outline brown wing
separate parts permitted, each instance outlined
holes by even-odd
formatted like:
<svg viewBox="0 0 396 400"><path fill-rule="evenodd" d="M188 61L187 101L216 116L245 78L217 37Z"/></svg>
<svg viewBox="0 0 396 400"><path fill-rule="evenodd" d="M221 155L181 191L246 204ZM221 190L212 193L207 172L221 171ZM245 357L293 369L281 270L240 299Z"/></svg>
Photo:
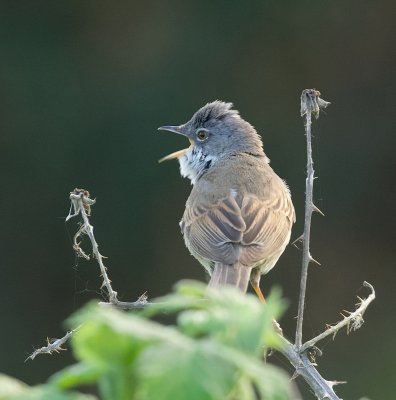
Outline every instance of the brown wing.
<svg viewBox="0 0 396 400"><path fill-rule="evenodd" d="M238 250L233 244L241 242L246 226L241 214L241 210L234 197L231 194L229 197L220 201L210 208L190 207L186 208L181 225L183 233L185 237L187 246L193 255L213 261L217 261L227 264L234 264L238 258Z"/></svg>
<svg viewBox="0 0 396 400"><path fill-rule="evenodd" d="M243 234L240 262L246 265L252 265L261 261L268 263L275 263L285 248L290 238L291 227L294 221L294 209L289 196L287 193L279 193L279 196L273 196L271 200L262 201L255 197L249 196L244 198L241 207L241 212L247 227Z"/></svg>
<svg viewBox="0 0 396 400"><path fill-rule="evenodd" d="M220 201L210 208L188 207L185 213L181 224L187 246L196 257L231 265L238 261L245 265L252 265L270 256L273 252L282 248L279 254L283 251L289 238L294 212L288 193L285 188L283 193L274 193L270 200L262 201L254 196L246 196L238 201L232 193L229 197Z"/></svg>

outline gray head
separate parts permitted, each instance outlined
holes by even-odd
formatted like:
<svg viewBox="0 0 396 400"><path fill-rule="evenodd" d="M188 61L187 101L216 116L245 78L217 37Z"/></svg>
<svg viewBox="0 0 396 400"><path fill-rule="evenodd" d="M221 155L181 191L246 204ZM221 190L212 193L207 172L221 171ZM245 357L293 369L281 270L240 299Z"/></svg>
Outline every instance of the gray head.
<svg viewBox="0 0 396 400"><path fill-rule="evenodd" d="M165 130L177 133L187 137L192 145L188 148L171 154L160 160L161 161L178 158L180 163L182 175L190 178L193 184L209 168L215 164L217 160L225 156L241 153L247 153L256 156L265 156L263 150L261 138L257 133L253 126L241 118L238 111L232 109L233 104L220 101L214 101L199 109L187 123L177 126L164 126L159 128L159 130Z"/></svg>

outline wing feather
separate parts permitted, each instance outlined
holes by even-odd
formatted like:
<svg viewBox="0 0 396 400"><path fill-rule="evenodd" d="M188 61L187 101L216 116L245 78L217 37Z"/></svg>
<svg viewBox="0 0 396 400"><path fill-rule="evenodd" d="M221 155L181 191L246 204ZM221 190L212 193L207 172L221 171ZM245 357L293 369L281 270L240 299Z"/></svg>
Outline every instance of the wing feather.
<svg viewBox="0 0 396 400"><path fill-rule="evenodd" d="M294 221L294 209L289 195L285 187L283 190L272 194L269 199L261 200L253 194L238 198L232 193L226 198L209 207L187 207L181 223L181 227L186 241L187 246L195 257L230 265L238 262L250 266L266 260L277 260L287 244L290 237L291 226Z"/></svg>
<svg viewBox="0 0 396 400"><path fill-rule="evenodd" d="M193 254L207 259L211 261L216 261L228 264L232 264L236 262L238 258L238 248L233 244L242 242L243 231L247 228L241 214L241 210L234 197L231 194L229 197L220 201L216 204L209 208L204 209L196 207L195 209L187 208L181 224L187 245Z"/></svg>

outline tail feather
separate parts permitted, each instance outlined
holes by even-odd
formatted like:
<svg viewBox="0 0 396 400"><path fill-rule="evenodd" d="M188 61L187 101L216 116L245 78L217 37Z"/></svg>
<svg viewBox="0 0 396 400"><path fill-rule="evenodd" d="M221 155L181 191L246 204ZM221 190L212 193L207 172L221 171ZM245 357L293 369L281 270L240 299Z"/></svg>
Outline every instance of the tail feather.
<svg viewBox="0 0 396 400"><path fill-rule="evenodd" d="M247 290L249 281L252 268L246 266L238 263L231 265L223 264L219 262L216 262L209 283L208 287L222 287L228 285L238 287L244 294Z"/></svg>

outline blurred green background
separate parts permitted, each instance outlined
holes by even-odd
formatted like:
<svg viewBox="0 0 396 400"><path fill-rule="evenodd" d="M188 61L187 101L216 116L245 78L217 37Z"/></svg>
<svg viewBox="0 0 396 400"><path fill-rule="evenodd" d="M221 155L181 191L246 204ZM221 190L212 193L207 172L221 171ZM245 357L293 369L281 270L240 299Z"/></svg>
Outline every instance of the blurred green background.
<svg viewBox="0 0 396 400"><path fill-rule="evenodd" d="M312 231L312 253L323 265L310 267L304 332L306 339L323 331L325 323L338 321L340 310L352 307L357 295L366 295L361 283L366 279L376 287L377 299L365 315L366 324L356 333L320 343L325 355L319 361L319 369L327 379L346 380L348 384L337 388L342 398L357 399L364 395L372 399L389 399L394 397L395 311L395 164L394 99L395 90L394 1L176 1L0 1L0 129L1 194L0 263L0 371L20 378L31 384L45 381L49 374L72 362L70 352L23 363L33 346L42 346L46 336L59 337L64 333L62 321L89 299L100 296L97 264L76 259L70 245L76 222L64 223L69 207L68 192L76 187L87 188L96 199L92 220L102 253L110 258L106 261L115 288L123 300L134 300L146 290L151 298L167 293L176 281L186 278L206 280L203 270L185 249L178 225L190 187L189 181L180 179L177 162L157 165L160 157L187 145L183 138L156 131L159 125L184 123L202 105L215 99L230 101L263 137L265 150L278 174L289 183L298 215L292 238L302 233L305 177L305 137L299 111L299 98L302 88L320 88L323 98L333 103L314 125L314 148L316 175L315 200L327 217L314 216ZM266 294L274 284L280 286L290 306L282 321L285 334L293 337L298 294L301 252L290 245L276 268L261 281ZM291 368L277 355L272 358L290 372ZM303 383L299 383L307 399L313 398Z"/></svg>

